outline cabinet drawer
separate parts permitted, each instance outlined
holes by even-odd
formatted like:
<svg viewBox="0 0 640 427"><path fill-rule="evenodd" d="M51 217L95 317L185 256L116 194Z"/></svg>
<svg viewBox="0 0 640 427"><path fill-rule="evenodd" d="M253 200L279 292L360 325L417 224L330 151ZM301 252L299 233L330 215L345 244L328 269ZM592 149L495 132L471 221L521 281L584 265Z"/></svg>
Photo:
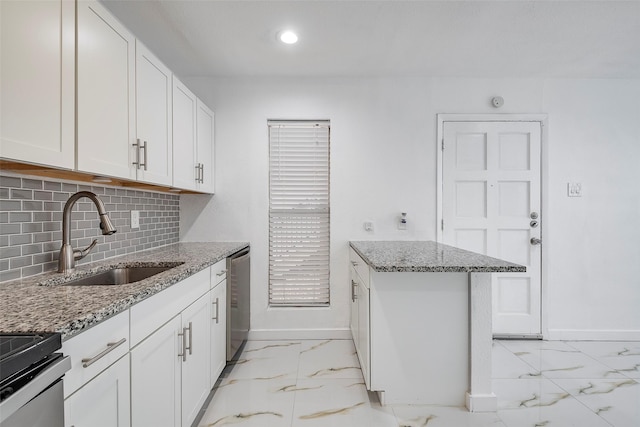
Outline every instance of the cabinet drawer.
<svg viewBox="0 0 640 427"><path fill-rule="evenodd" d="M354 268L362 280L363 284L369 289L369 280L370 274L369 267L361 257L357 254L353 248L350 248L349 255L350 259L350 263Z"/></svg>
<svg viewBox="0 0 640 427"><path fill-rule="evenodd" d="M211 288L213 289L218 284L226 279L227 270L226 263L226 258L214 264L211 268Z"/></svg>
<svg viewBox="0 0 640 427"><path fill-rule="evenodd" d="M64 394L65 398L112 364L129 351L129 311L127 310L79 334L64 342L62 346L62 352L71 358L72 368L64 375Z"/></svg>
<svg viewBox="0 0 640 427"><path fill-rule="evenodd" d="M207 268L174 285L131 307L130 311L131 319L131 347L135 346L156 330L191 304L210 289L210 269Z"/></svg>

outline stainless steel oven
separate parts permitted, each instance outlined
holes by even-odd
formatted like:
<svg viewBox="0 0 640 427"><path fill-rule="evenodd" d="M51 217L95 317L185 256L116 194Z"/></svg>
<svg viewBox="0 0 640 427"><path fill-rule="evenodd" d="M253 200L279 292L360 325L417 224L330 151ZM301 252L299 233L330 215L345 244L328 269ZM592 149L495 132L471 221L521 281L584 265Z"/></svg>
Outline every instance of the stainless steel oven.
<svg viewBox="0 0 640 427"><path fill-rule="evenodd" d="M0 334L0 427L64 427L64 410L62 377L71 367L70 358L54 352L61 348L61 336L57 333L31 333L27 334Z"/></svg>

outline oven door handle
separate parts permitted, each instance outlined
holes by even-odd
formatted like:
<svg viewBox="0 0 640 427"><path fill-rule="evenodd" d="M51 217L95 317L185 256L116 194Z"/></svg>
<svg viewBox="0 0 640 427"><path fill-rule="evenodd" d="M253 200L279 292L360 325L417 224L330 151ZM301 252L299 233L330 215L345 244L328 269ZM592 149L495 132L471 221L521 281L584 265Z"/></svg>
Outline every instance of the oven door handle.
<svg viewBox="0 0 640 427"><path fill-rule="evenodd" d="M71 361L68 355L55 362L38 374L24 386L0 403L0 423L4 422L7 418L17 411L59 379L71 368Z"/></svg>

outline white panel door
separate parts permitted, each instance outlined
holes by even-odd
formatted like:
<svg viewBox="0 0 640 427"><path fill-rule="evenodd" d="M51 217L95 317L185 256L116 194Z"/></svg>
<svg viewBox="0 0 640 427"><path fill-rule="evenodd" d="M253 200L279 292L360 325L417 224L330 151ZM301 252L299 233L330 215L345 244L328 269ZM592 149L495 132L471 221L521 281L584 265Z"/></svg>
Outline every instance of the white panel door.
<svg viewBox="0 0 640 427"><path fill-rule="evenodd" d="M130 391L129 386L130 380L129 357L124 356L65 400L64 405L65 427L130 427Z"/></svg>
<svg viewBox="0 0 640 427"><path fill-rule="evenodd" d="M0 157L69 169L75 168L75 2L67 0L52 1L0 1Z"/></svg>
<svg viewBox="0 0 640 427"><path fill-rule="evenodd" d="M442 235L444 243L527 266L527 273L505 273L493 274L493 332L497 335L537 335L541 333L541 246L536 240L541 238L541 194L540 179L541 126L539 122L444 122L443 177L443 191L442 200L443 216Z"/></svg>
<svg viewBox="0 0 640 427"><path fill-rule="evenodd" d="M178 335L181 331L181 316L176 316L130 351L131 363L131 417L133 426L175 427L181 425L181 371L182 359L178 356L181 352L182 341Z"/></svg>
<svg viewBox="0 0 640 427"><path fill-rule="evenodd" d="M192 190L196 190L198 174L196 155L196 117L197 99L191 91L174 76L173 79L173 186L177 188Z"/></svg>
<svg viewBox="0 0 640 427"><path fill-rule="evenodd" d="M182 321L183 333L187 334L188 349L183 350L187 353L186 359L182 365L182 426L186 427L192 424L210 392L210 371L211 367L210 348L210 296L208 292L182 312Z"/></svg>
<svg viewBox="0 0 640 427"><path fill-rule="evenodd" d="M133 164L133 144L135 140L135 96L134 89L135 67L135 40L132 34L109 13L102 5L95 1L78 1L77 6L77 169L91 173L130 179L136 179L136 170Z"/></svg>
<svg viewBox="0 0 640 427"><path fill-rule="evenodd" d="M172 185L172 72L162 63L141 43L136 39L136 119L137 143L144 147L134 152L138 164L137 175L137 180L155 184Z"/></svg>
<svg viewBox="0 0 640 427"><path fill-rule="evenodd" d="M202 102L198 98L197 105L197 160L201 168L200 177L198 188L201 191L214 194L214 113Z"/></svg>

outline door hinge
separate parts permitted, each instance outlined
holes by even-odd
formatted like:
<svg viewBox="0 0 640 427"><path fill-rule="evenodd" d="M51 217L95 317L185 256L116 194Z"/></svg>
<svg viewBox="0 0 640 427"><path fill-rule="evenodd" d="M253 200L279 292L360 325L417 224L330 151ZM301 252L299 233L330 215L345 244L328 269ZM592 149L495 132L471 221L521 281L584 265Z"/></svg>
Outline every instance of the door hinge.
<svg viewBox="0 0 640 427"><path fill-rule="evenodd" d="M441 222L441 230L444 231L444 219L442 219Z"/></svg>
<svg viewBox="0 0 640 427"><path fill-rule="evenodd" d="M444 138L441 143L441 150L444 151L445 147L445 145Z"/></svg>

